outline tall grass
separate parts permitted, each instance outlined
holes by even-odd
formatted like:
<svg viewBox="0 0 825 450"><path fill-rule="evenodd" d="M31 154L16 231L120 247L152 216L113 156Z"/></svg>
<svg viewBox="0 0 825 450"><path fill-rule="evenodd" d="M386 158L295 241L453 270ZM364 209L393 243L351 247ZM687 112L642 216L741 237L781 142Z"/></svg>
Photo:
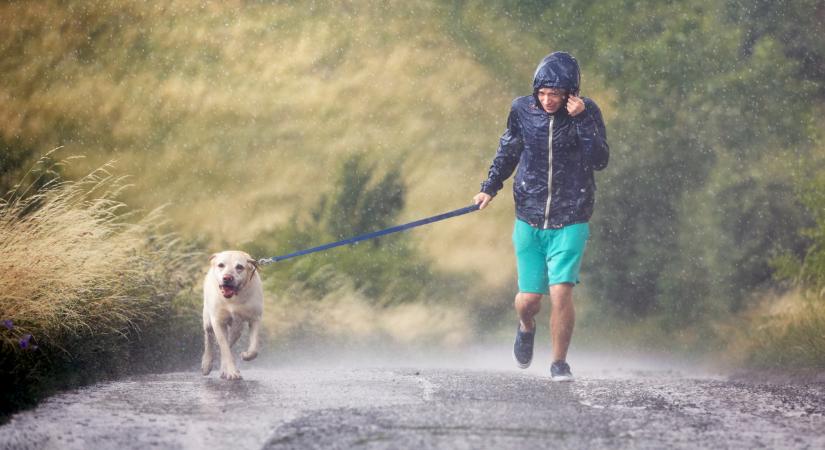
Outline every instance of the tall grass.
<svg viewBox="0 0 825 450"><path fill-rule="evenodd" d="M0 328L0 376L3 380L3 411L29 402L56 387L132 370L142 365L158 368L172 359L191 359L191 344L197 335L198 325L185 317L197 317L196 302L187 293L200 269L196 256L176 236L162 233L163 211L156 210L139 217L116 198L126 186L123 178L113 175L108 164L73 182L56 178L38 187L37 180L54 173L54 167L67 163L65 159L50 165L50 158L43 158L19 185L10 191L0 202L0 318L4 326ZM157 345L169 340L175 345Z"/></svg>
<svg viewBox="0 0 825 450"><path fill-rule="evenodd" d="M770 369L806 368L825 369L825 302L812 293L796 290L769 299L761 309L752 313L738 339L734 340L734 354L739 354L743 363L749 366Z"/></svg>

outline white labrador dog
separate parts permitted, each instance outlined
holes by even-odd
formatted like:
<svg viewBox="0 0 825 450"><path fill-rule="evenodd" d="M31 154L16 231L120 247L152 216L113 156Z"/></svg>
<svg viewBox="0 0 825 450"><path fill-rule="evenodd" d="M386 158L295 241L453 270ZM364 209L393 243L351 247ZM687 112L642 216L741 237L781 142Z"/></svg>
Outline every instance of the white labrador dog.
<svg viewBox="0 0 825 450"><path fill-rule="evenodd" d="M212 370L214 341L217 342L220 352L220 368L221 378L232 380L242 379L235 363L231 348L239 338L245 321L249 323L250 333L249 346L247 351L241 353L241 357L246 361L252 360L257 356L259 348L258 336L263 307L263 294L262 283L259 275L257 262L246 253L241 251L224 251L210 256L210 268L204 280L204 307L203 311L204 351L202 362L202 373L207 376Z"/></svg>

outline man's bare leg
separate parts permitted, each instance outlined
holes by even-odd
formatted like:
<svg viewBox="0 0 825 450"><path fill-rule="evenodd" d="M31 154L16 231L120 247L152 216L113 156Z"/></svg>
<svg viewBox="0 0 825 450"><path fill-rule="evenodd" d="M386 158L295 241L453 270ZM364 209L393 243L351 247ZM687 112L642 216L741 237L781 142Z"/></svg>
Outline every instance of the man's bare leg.
<svg viewBox="0 0 825 450"><path fill-rule="evenodd" d="M550 285L551 311L551 317L550 322L552 341L553 361L565 361L567 353L572 337L575 321L575 313L572 294L574 285L570 283Z"/></svg>
<svg viewBox="0 0 825 450"><path fill-rule="evenodd" d="M514 305L520 321L520 330L523 332L531 332L535 330L535 325L534 316L540 311L542 294L532 293L527 293L519 292L515 298Z"/></svg>

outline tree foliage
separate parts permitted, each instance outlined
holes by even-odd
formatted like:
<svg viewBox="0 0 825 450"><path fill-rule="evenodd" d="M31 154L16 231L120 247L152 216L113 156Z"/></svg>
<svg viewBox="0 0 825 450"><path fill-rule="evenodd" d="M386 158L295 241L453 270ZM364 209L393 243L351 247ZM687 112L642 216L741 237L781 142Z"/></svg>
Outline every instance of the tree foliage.
<svg viewBox="0 0 825 450"><path fill-rule="evenodd" d="M325 234L341 239L384 228L397 218L405 203L406 188L401 179L400 168L396 163L377 182L373 181L376 170L375 165L368 162L363 154L356 154L343 161L339 168L334 189L331 194L322 196L313 211L313 219Z"/></svg>

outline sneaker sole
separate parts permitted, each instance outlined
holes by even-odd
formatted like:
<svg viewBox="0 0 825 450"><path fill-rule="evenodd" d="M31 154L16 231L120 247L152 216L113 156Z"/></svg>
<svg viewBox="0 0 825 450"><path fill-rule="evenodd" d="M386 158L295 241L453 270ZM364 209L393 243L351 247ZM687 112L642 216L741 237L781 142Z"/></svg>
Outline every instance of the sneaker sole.
<svg viewBox="0 0 825 450"><path fill-rule="evenodd" d="M519 368L524 369L528 369L532 362L532 359L526 363L523 364L519 362L514 353L513 354L513 358Z"/></svg>
<svg viewBox="0 0 825 450"><path fill-rule="evenodd" d="M570 382L574 381L574 377L571 375L567 376L551 376L551 380L555 382Z"/></svg>

